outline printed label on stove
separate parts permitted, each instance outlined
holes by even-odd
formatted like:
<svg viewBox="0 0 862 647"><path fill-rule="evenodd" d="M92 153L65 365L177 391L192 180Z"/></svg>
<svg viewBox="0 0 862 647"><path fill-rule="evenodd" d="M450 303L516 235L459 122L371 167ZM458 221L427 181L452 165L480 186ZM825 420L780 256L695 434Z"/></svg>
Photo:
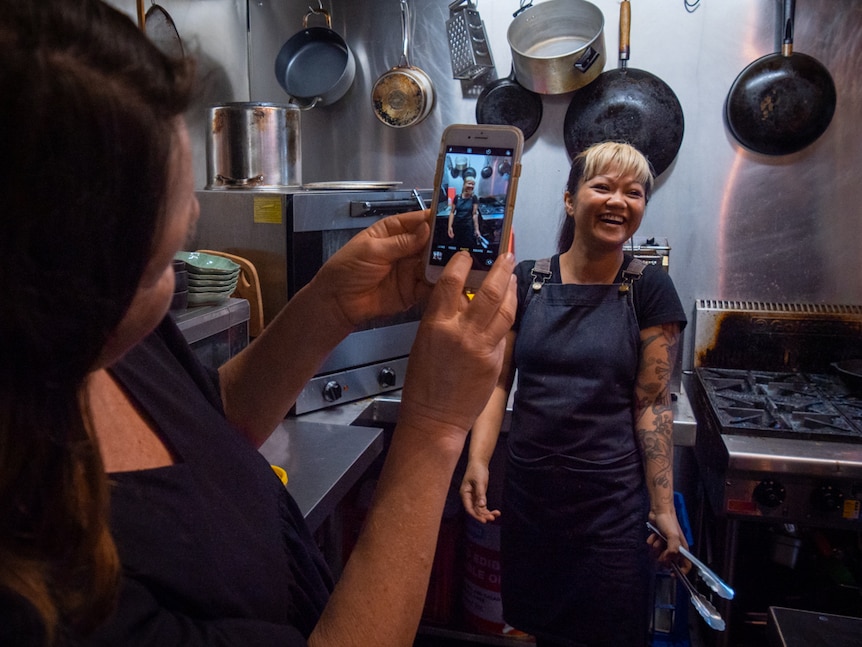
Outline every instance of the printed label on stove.
<svg viewBox="0 0 862 647"><path fill-rule="evenodd" d="M843 510L842 515L844 519L851 520L858 520L860 517L860 509L862 505L859 500L853 499L845 499L843 505Z"/></svg>

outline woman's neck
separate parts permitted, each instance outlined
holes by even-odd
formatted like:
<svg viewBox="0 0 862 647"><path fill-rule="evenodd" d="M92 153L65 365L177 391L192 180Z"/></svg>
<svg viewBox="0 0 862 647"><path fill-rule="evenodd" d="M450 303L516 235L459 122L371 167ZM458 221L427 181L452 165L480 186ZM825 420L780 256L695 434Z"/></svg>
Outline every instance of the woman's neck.
<svg viewBox="0 0 862 647"><path fill-rule="evenodd" d="M560 255L560 269L563 283L586 284L612 284L617 276L624 257L622 249L611 250L607 251L581 250L574 243L568 250Z"/></svg>

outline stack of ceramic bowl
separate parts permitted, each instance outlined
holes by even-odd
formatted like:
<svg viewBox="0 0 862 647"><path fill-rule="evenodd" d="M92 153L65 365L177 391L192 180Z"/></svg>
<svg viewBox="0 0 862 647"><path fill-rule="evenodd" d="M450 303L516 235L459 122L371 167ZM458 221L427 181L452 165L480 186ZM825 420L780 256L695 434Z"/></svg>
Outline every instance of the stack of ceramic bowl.
<svg viewBox="0 0 862 647"><path fill-rule="evenodd" d="M215 305L226 301L235 291L240 271L240 266L229 259L219 256L198 252L188 252L182 251L175 254L175 259L184 261L186 266L188 289L188 306Z"/></svg>

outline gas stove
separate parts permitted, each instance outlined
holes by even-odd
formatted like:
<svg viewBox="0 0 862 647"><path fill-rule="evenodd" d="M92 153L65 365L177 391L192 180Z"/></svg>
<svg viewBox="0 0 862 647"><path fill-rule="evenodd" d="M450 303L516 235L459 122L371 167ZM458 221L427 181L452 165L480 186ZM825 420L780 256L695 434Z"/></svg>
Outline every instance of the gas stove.
<svg viewBox="0 0 862 647"><path fill-rule="evenodd" d="M721 432L741 435L778 437L805 440L840 441L862 444L862 398L848 389L837 376L826 374L786 373L707 368L697 368L696 374L716 424L720 426Z"/></svg>
<svg viewBox="0 0 862 647"><path fill-rule="evenodd" d="M849 390L830 366L833 361L862 356L862 308L855 306L832 306L701 301L697 301L694 375L692 389L692 405L698 421L696 456L704 488L714 515L723 516L862 529L862 394Z"/></svg>
<svg viewBox="0 0 862 647"><path fill-rule="evenodd" d="M696 368L693 406L698 413L698 440L695 449L706 493L714 513L721 515L838 527L860 527L860 500L862 496L862 400L850 393L833 376L826 374L780 373L724 369Z"/></svg>
<svg viewBox="0 0 862 647"><path fill-rule="evenodd" d="M698 428L694 448L704 505L696 505L698 534L694 544L718 574L738 591L734 602L713 598L713 602L728 624L725 632L714 634L716 647L763 645L768 606L782 606L847 614L844 584L823 585L830 581L829 566L846 547L847 563L852 564L862 525L862 395L847 388L831 363L862 357L862 306L697 300L694 327L694 368L687 384ZM859 593L850 592L855 616ZM841 546L837 553L825 546Z"/></svg>

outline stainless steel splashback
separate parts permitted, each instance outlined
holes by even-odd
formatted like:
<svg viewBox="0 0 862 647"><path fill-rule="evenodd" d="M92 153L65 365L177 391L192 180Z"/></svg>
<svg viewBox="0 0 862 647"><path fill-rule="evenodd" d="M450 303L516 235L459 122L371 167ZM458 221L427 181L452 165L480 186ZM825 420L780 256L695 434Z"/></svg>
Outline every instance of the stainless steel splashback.
<svg viewBox="0 0 862 647"><path fill-rule="evenodd" d="M707 293L721 299L763 300L773 302L862 303L862 217L862 184L856 179L862 163L862 134L857 117L862 113L862 2L843 0L805 0L796 6L795 50L815 57L827 66L839 90L836 113L825 135L803 152L773 158L746 152L735 143L723 123L724 99L737 74L756 58L780 49L779 0L704 0L691 12L681 0L637 0L632 7L631 67L647 70L667 82L680 99L685 115L686 132L676 162L660 177L641 230L671 239L674 246L673 278L685 307L693 312L696 297ZM479 87L453 79L445 23L449 16L447 0L410 0L414 19L411 62L430 73L438 100L429 118L414 127L393 130L376 121L371 108L370 90L379 75L398 63L401 45L399 0L325 0L336 31L347 40L356 58L356 77L350 90L338 103L302 113L303 176L306 181L354 179L401 180L408 186L430 186L434 170L434 155L442 129L451 122L474 122ZM203 92L189 117L195 145L196 176L204 186L204 105L233 100L285 101L286 97L274 77L274 60L281 45L300 29L308 3L258 0L172 0L169 8L188 51L198 59ZM543 96L543 120L535 136L527 142L514 224L519 258L541 258L552 250L562 211L562 193L569 165L562 139L562 124L571 95ZM478 0L499 77L508 74L512 60L505 34L520 0ZM616 67L618 1L592 0L605 14L606 70ZM109 0L134 16L135 0Z"/></svg>
<svg viewBox="0 0 862 647"><path fill-rule="evenodd" d="M838 107L826 134L809 148L790 156L772 157L746 152L735 143L723 123L723 102L735 78L749 62L780 47L780 1L727 0L702 3L690 13L682 1L642 0L632 5L631 67L647 70L665 81L680 98L687 128L677 160L659 179L640 230L669 238L674 245L672 275L686 309L693 313L695 297L707 293L723 299L862 303L862 217L862 184L855 179L862 162L862 137L857 118L862 112L862 85L857 74L862 64L862 3L843 0L808 0L798 3L794 48L817 58L829 68L838 88ZM358 60L354 86L339 103L303 113L303 173L307 181L349 179L400 180L409 185L428 186L433 175L434 154L442 129L451 122L475 123L476 89L452 77L446 30L449 3L444 0L411 0L415 20L412 63L430 73L438 99L431 116L415 127L394 130L377 122L371 111L370 90L377 76L397 63L401 44L398 0L331 0L333 28L346 38ZM543 97L544 115L536 135L527 142L515 214L516 252L520 258L540 258L554 249L569 161L562 139L563 121L572 94ZM278 46L299 28L307 3L249 3L252 98L260 100L284 100L271 68ZM478 6L486 27L498 77L509 73L512 58L505 35L519 1L480 2ZM604 12L608 61L605 69L616 68L618 0L592 0ZM692 365L689 347L685 366Z"/></svg>
<svg viewBox="0 0 862 647"><path fill-rule="evenodd" d="M862 306L854 305L806 303L777 303L707 299L699 299L696 303L694 346L694 366L767 371L800 371L826 373L831 371L830 363L847 359L862 358Z"/></svg>

